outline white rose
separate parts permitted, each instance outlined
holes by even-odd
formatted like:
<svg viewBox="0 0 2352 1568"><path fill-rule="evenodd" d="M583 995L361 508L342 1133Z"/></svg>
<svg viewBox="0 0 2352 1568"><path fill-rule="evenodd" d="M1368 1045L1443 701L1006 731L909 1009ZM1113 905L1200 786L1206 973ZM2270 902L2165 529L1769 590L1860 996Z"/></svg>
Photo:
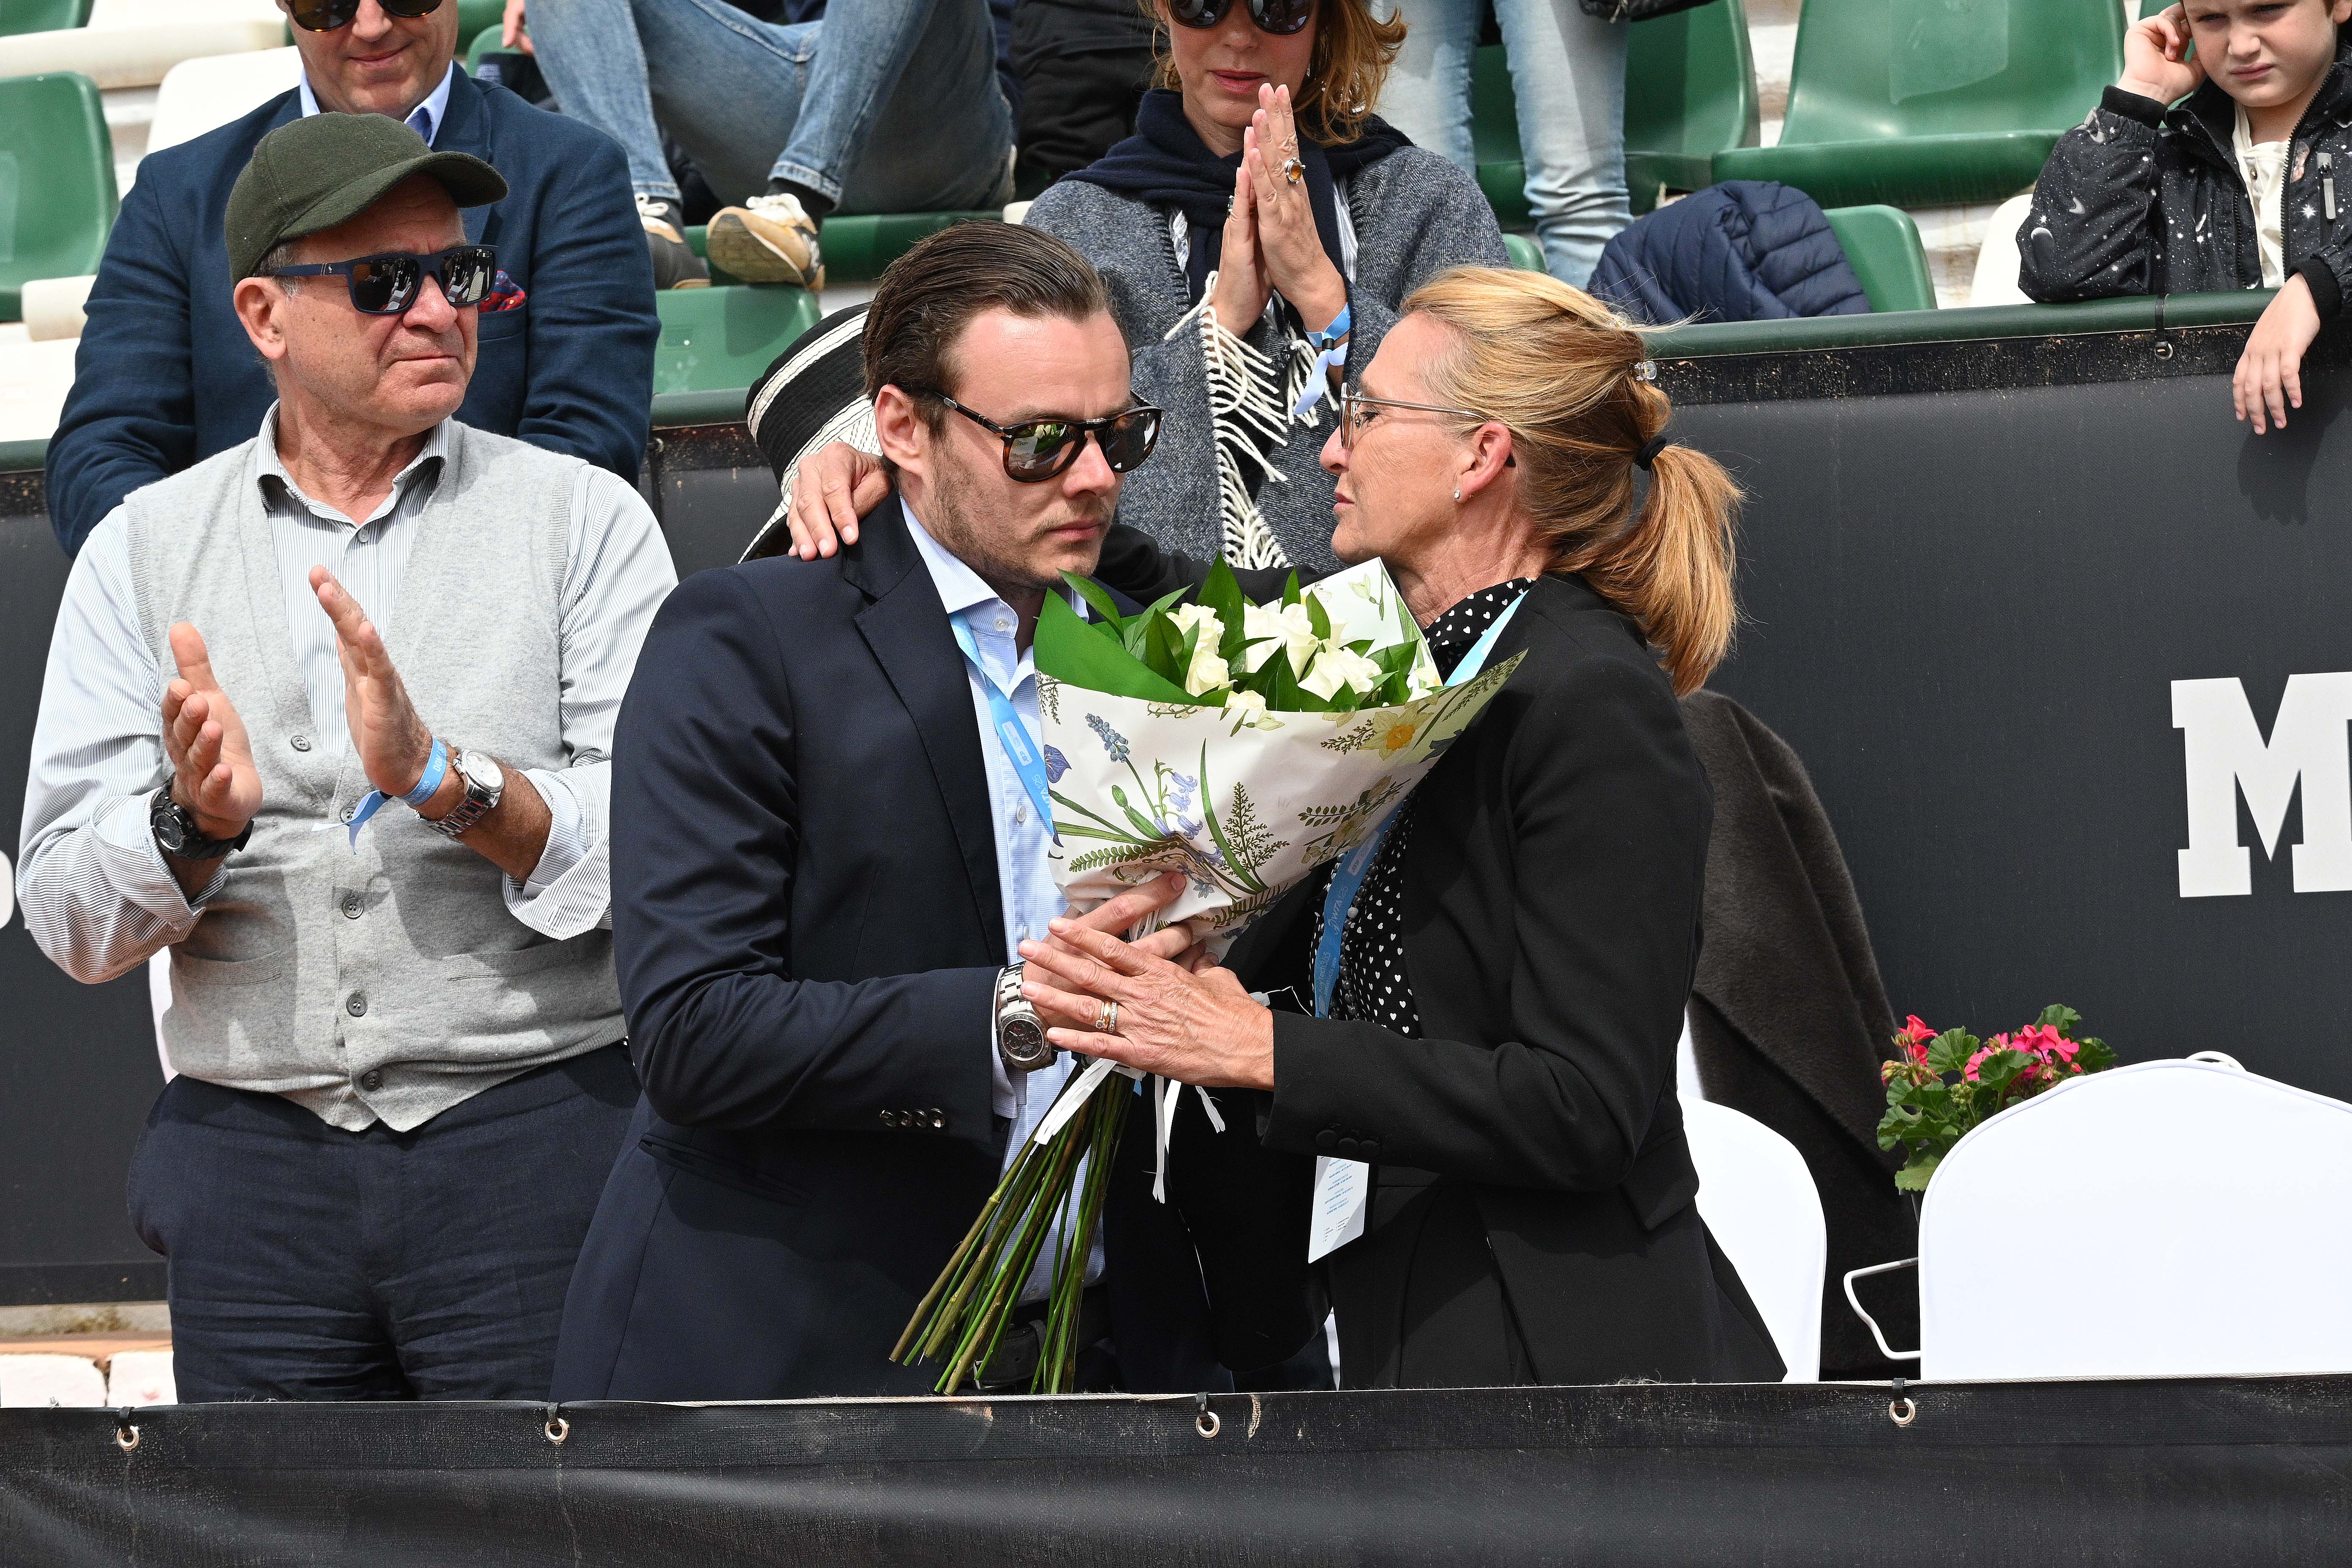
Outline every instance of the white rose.
<svg viewBox="0 0 2352 1568"><path fill-rule="evenodd" d="M1219 650L1225 632L1222 621L1212 609L1196 605L1180 606L1169 613L1169 618L1181 635L1198 629L1198 638L1190 665L1185 672L1184 684L1188 695L1201 696L1230 686L1232 675Z"/></svg>
<svg viewBox="0 0 2352 1568"><path fill-rule="evenodd" d="M1318 650L1311 668L1299 682L1301 688L1328 701L1343 685L1360 695L1372 690L1381 679L1381 669L1373 660L1332 642L1326 642Z"/></svg>
<svg viewBox="0 0 2352 1568"><path fill-rule="evenodd" d="M1318 644L1307 606L1303 604L1244 607L1244 637L1253 639L1243 655L1244 668L1254 674L1279 649L1288 650L1294 673L1306 669Z"/></svg>

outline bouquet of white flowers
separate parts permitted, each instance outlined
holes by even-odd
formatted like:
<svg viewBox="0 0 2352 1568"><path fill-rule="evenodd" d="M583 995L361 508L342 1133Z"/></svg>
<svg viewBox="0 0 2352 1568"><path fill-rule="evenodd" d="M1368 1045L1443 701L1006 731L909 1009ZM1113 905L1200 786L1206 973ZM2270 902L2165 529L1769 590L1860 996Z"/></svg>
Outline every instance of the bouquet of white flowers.
<svg viewBox="0 0 2352 1568"><path fill-rule="evenodd" d="M1071 578L1095 618L1049 595L1035 636L1043 753L1054 810L1055 881L1079 910L1174 869L1188 885L1152 924L1189 921L1219 957L1255 913L1372 832L1509 679L1517 658L1447 686L1385 568L1371 561L1301 590L1294 575L1279 602L1252 605L1222 563L1189 605L1179 592L1128 617L1096 584ZM1069 1081L908 1326L892 1359L948 1358L939 1391L949 1394L989 1357L1058 1211L1064 1219L1035 1392L1058 1392L1069 1384L1082 1275L1127 1107L1124 1093L1096 1094L1114 1068L1099 1058ZM1177 1095L1162 1084L1154 1095L1161 1167Z"/></svg>

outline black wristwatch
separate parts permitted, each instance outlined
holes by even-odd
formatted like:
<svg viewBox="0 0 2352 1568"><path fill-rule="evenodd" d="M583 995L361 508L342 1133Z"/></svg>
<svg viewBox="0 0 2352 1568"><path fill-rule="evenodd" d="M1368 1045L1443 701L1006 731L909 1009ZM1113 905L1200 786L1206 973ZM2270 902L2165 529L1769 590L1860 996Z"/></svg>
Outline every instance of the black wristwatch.
<svg viewBox="0 0 2352 1568"><path fill-rule="evenodd" d="M1025 964L1016 962L1000 973L995 1000L995 1038L1000 1056L1009 1072L1030 1072L1048 1065L1056 1050L1047 1040L1041 1019L1021 993Z"/></svg>
<svg viewBox="0 0 2352 1568"><path fill-rule="evenodd" d="M151 827L157 844L165 854L189 860L215 860L245 847L253 830L250 820L234 840L205 837L193 814L176 802L168 787L157 790L151 802Z"/></svg>

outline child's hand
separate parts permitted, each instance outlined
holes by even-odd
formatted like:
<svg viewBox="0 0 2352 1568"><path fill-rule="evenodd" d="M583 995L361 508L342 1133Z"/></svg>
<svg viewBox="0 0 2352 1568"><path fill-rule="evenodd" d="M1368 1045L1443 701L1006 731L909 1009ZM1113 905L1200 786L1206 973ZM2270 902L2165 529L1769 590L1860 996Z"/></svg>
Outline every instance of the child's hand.
<svg viewBox="0 0 2352 1568"><path fill-rule="evenodd" d="M2301 407L2300 361L2320 330L2321 322L2306 280L2298 273L2289 279L2259 319L2242 354L2233 379L2233 404L2238 420L2251 419L2256 435L2266 433L2265 416L2282 429L2286 426L2286 406Z"/></svg>
<svg viewBox="0 0 2352 1568"><path fill-rule="evenodd" d="M2189 55L2191 37L2183 5L2175 4L2154 16L2138 21L2127 29L2125 40L2125 70L2116 86L2168 105L2195 90L2207 78L2201 62Z"/></svg>

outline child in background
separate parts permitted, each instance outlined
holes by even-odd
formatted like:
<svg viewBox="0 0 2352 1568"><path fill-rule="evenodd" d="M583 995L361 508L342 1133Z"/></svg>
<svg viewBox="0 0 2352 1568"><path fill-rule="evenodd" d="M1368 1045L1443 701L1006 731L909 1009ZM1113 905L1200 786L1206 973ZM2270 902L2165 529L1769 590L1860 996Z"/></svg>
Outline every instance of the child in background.
<svg viewBox="0 0 2352 1568"><path fill-rule="evenodd" d="M2019 237L2023 292L2042 302L2271 287L2280 290L2252 331L2233 378L2234 412L2258 433L2285 425L2287 405L2301 407L2300 361L2323 324L2340 311L2352 289L2352 69L2338 45L2338 26L2352 19L2352 0L2185 0L2126 31L2125 74L2086 120L2060 139L2044 168Z"/></svg>

